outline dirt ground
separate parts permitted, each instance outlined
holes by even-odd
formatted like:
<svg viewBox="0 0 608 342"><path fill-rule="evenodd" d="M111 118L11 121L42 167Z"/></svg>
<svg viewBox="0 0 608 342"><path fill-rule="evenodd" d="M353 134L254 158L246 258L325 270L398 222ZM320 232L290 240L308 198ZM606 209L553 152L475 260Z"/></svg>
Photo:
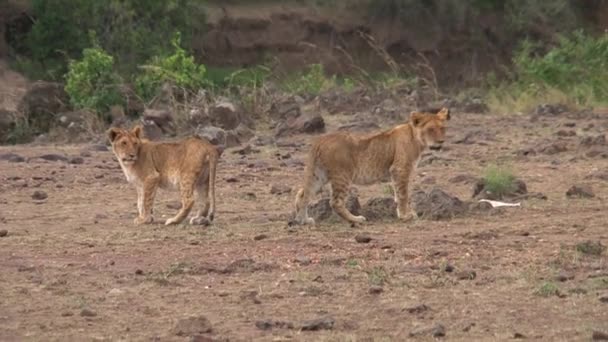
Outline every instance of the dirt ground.
<svg viewBox="0 0 608 342"><path fill-rule="evenodd" d="M586 241L607 245L608 145L598 137L608 129L608 116L572 114L546 117L477 115L454 113L445 150L425 157L413 182L424 191L436 187L470 201L473 184L462 180L479 177L487 164L506 161L531 192L542 192L548 199L525 199L521 206L440 221L419 220L408 225L388 219L353 228L343 222L321 223L318 227L287 229L294 193L270 194L271 185L297 186L302 177L304 156L310 136L289 137L276 145L259 147L260 152L242 156L226 149L218 173L218 211L212 227L151 225L134 226L136 192L126 181L112 154L98 145L0 147L0 155L14 153L25 158L23 162L0 161L0 229L8 233L0 239L0 341L250 341L398 341L410 338L419 340L490 341L520 339L551 341L585 341L608 330L608 252L598 255L577 245ZM174 214L178 193L160 192L154 209L157 222ZM589 184L596 196L592 198L568 199L565 192L574 184ZM386 196L386 184L358 188L362 203L375 196ZM47 154L66 156L68 160L51 161L35 158ZM353 237L365 233L373 239L368 243L358 243ZM330 130L338 124L339 118L330 119Z"/></svg>

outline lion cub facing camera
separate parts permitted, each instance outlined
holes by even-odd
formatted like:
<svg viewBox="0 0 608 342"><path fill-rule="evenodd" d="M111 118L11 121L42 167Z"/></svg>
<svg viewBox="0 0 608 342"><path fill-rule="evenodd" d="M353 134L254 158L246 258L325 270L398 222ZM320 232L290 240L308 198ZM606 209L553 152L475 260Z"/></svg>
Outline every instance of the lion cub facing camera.
<svg viewBox="0 0 608 342"><path fill-rule="evenodd" d="M314 220L308 216L307 207L311 196L319 192L324 185L329 182L332 190L330 204L334 211L345 220L353 224L366 221L366 217L353 215L344 205L351 184L366 185L377 183L390 177L393 184L398 217L406 222L416 216L409 210L409 185L422 152L428 147L432 149L440 149L445 139L446 121L450 119L449 109L443 108L435 112L412 112L408 123L397 126L387 131L365 135L357 135L344 132L336 132L322 136L315 141L310 150L305 170L304 186L297 192L295 203L295 222L301 224L315 224Z"/></svg>
<svg viewBox="0 0 608 342"><path fill-rule="evenodd" d="M152 211L156 192L159 187L165 189L178 188L181 195L181 208L175 217L166 220L165 225L176 224L181 222L187 217L193 206L196 198L200 201L200 207L190 221L191 224L198 224L212 221L215 213L215 180L217 164L222 151L202 138L192 137L176 142L152 142L143 138L143 130L141 126L136 126L131 131L119 128L112 128L107 131L107 135L111 143L113 152L118 160L128 182L133 183L137 191L137 199L138 217L134 220L135 224L145 224L153 222Z"/></svg>

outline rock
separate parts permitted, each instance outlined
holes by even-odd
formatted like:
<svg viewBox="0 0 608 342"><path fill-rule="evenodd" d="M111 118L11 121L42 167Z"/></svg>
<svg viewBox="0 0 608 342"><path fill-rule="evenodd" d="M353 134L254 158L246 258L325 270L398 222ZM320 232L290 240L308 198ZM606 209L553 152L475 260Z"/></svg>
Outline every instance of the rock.
<svg viewBox="0 0 608 342"><path fill-rule="evenodd" d="M148 128L149 132L144 132L146 136L150 139L155 138L152 140L157 140L158 130L162 133L159 135L174 135L176 131L173 116L170 110L164 109L159 110L153 109L146 109L142 117L142 122L144 125L144 129ZM152 127L157 127L157 130ZM145 133L150 133L150 137L148 134Z"/></svg>
<svg viewBox="0 0 608 342"><path fill-rule="evenodd" d="M31 197L35 200L40 201L47 199L48 197L47 193L43 191L39 190L38 190L34 192Z"/></svg>
<svg viewBox="0 0 608 342"><path fill-rule="evenodd" d="M334 212L330 205L330 199L324 198L309 206L308 211L310 216L317 222L326 221L331 219L337 221L342 220ZM350 194L346 201L345 207L354 215L359 215L361 208L357 197L352 194Z"/></svg>
<svg viewBox="0 0 608 342"><path fill-rule="evenodd" d="M258 241L263 240L268 238L268 235L266 234L258 234L260 235L256 235L253 239L255 240L253 241Z"/></svg>
<svg viewBox="0 0 608 342"><path fill-rule="evenodd" d="M539 152L548 155L554 155L560 153L568 151L568 147L566 142L558 141L559 142L554 142L544 146L539 149Z"/></svg>
<svg viewBox="0 0 608 342"><path fill-rule="evenodd" d="M376 198L369 199L361 209L362 215L366 217L370 221L375 221L385 219L397 219L397 211L396 213L397 206L395 202L393 197L378 197Z"/></svg>
<svg viewBox="0 0 608 342"><path fill-rule="evenodd" d="M303 266L306 266L311 264L312 262L310 258L306 256L297 256L294 261L299 264Z"/></svg>
<svg viewBox="0 0 608 342"><path fill-rule="evenodd" d="M300 329L303 331L311 331L328 330L332 330L336 321L334 319L330 317L325 317L327 318L323 318L312 320L306 321L302 323Z"/></svg>
<svg viewBox="0 0 608 342"><path fill-rule="evenodd" d="M62 155L54 154L45 154L37 157L35 158L49 161L55 161L68 162L69 160L68 158Z"/></svg>
<svg viewBox="0 0 608 342"><path fill-rule="evenodd" d="M94 311L90 309L86 308L85 308L81 310L80 315L80 316L85 317L96 317L97 315L98 314Z"/></svg>
<svg viewBox="0 0 608 342"><path fill-rule="evenodd" d="M4 237L8 236L8 231L5 229L1 229L0 232L0 237Z"/></svg>
<svg viewBox="0 0 608 342"><path fill-rule="evenodd" d="M430 327L422 327L414 330L409 333L409 337L419 337L423 336L428 335L435 337L443 337L446 335L446 331L445 327L441 324L437 322L434 326Z"/></svg>
<svg viewBox="0 0 608 342"><path fill-rule="evenodd" d="M375 286L371 286L368 291L371 294L381 294L384 290L382 286L381 286L373 285Z"/></svg>
<svg viewBox="0 0 608 342"><path fill-rule="evenodd" d="M598 298L601 303L608 303L608 294L604 295L603 295ZM0 236L2 236L1 234Z"/></svg>
<svg viewBox="0 0 608 342"><path fill-rule="evenodd" d="M113 288L108 292L108 296L113 297L121 295L125 292L124 291L117 288Z"/></svg>
<svg viewBox="0 0 608 342"><path fill-rule="evenodd" d="M354 237L356 238L354 238L357 243L368 243L372 241L372 239L370 236L363 234L359 234Z"/></svg>
<svg viewBox="0 0 608 342"><path fill-rule="evenodd" d="M520 333L517 332L513 334L513 338L516 339L524 339L526 338L525 335L524 335Z"/></svg>
<svg viewBox="0 0 608 342"><path fill-rule="evenodd" d="M434 188L427 194L422 191L419 191L413 194L411 199L412 205L418 217L433 220L437 220L450 219L457 216L463 215L467 209L467 205L456 197L452 196L437 188Z"/></svg>
<svg viewBox="0 0 608 342"><path fill-rule="evenodd" d="M276 195L280 195L287 194L291 193L292 189L289 186L281 184L273 184L270 190L270 193Z"/></svg>
<svg viewBox="0 0 608 342"><path fill-rule="evenodd" d="M592 332L592 340L597 341L608 341L608 333L602 331L596 330Z"/></svg>
<svg viewBox="0 0 608 342"><path fill-rule="evenodd" d="M411 314L416 314L416 315L429 311L430 309L431 308L424 304L420 304L418 305L412 306L404 309L406 311Z"/></svg>
<svg viewBox="0 0 608 342"><path fill-rule="evenodd" d="M472 175L460 174L449 179L448 181L451 183L460 183L469 184L478 182L478 178Z"/></svg>
<svg viewBox="0 0 608 342"><path fill-rule="evenodd" d="M563 282L574 279L575 275L574 274L563 271L559 273L555 278L556 281Z"/></svg>
<svg viewBox="0 0 608 342"><path fill-rule="evenodd" d="M278 121L282 121L288 118L295 118L301 116L301 107L300 105L302 101L298 101L298 99L294 96L290 96L279 100L272 103L269 112L271 118Z"/></svg>
<svg viewBox="0 0 608 342"><path fill-rule="evenodd" d="M139 269L136 269L135 272L136 275L142 275L144 274L143 270Z"/></svg>
<svg viewBox="0 0 608 342"><path fill-rule="evenodd" d="M596 136L592 136L582 137L580 141L580 145L585 146L605 146L606 144L606 136L603 134L601 134Z"/></svg>
<svg viewBox="0 0 608 342"><path fill-rule="evenodd" d="M542 104L538 106L534 109L534 114L538 116L556 116L560 114L564 113L568 111L568 109L565 105L559 104Z"/></svg>
<svg viewBox="0 0 608 342"><path fill-rule="evenodd" d="M84 158L77 156L78 157L73 157L69 159L69 163L72 164L77 165L84 164Z"/></svg>
<svg viewBox="0 0 608 342"><path fill-rule="evenodd" d="M249 141L249 143L253 144L255 146L264 146L271 145L275 144L275 138L270 136L253 136Z"/></svg>
<svg viewBox="0 0 608 342"><path fill-rule="evenodd" d="M191 221L192 226L193 225L203 226L207 226L211 225L211 223L208 218L204 217L200 216L202 217L194 218Z"/></svg>
<svg viewBox="0 0 608 342"><path fill-rule="evenodd" d="M180 201L171 201L167 203L166 202L166 207L173 210L180 210L182 205Z"/></svg>
<svg viewBox="0 0 608 342"><path fill-rule="evenodd" d="M277 126L275 130L275 137L281 137L296 134L300 134L305 133L309 134L316 133L321 133L325 131L325 123L323 118L319 113L303 113L299 116L295 118L288 118Z"/></svg>
<svg viewBox="0 0 608 342"><path fill-rule="evenodd" d="M255 321L255 325L258 329L266 331L266 330L270 330L273 328L294 329L294 327L293 323L289 322L282 321L266 320Z"/></svg>
<svg viewBox="0 0 608 342"><path fill-rule="evenodd" d="M242 122L244 118L244 115L240 107L226 99L220 99L214 104L210 107L209 112L209 117L212 125L219 127L225 130L231 130L237 128Z"/></svg>
<svg viewBox="0 0 608 342"><path fill-rule="evenodd" d="M455 275L457 279L462 280L474 280L476 277L476 272L473 270L464 270L457 272Z"/></svg>
<svg viewBox="0 0 608 342"><path fill-rule="evenodd" d="M590 185L574 185L566 191L566 196L569 198L591 198L595 197L595 195Z"/></svg>
<svg viewBox="0 0 608 342"><path fill-rule="evenodd" d="M178 320L172 330L172 333L178 336L191 336L201 334L207 334L212 332L212 328L211 324L207 318L201 315L197 316L192 316Z"/></svg>
<svg viewBox="0 0 608 342"><path fill-rule="evenodd" d="M3 153L5 154L0 154L0 160L7 161L13 163L18 163L25 162L25 158L24 157L14 153Z"/></svg>
<svg viewBox="0 0 608 342"><path fill-rule="evenodd" d="M576 132L572 130L560 130L556 132L556 135L560 137L569 137L576 136Z"/></svg>
<svg viewBox="0 0 608 342"><path fill-rule="evenodd" d="M18 105L18 111L27 117L31 128L38 134L46 132L49 130L53 123L55 116L60 113L65 112L69 109L69 97L65 91L63 84L43 81L37 81L30 86Z"/></svg>

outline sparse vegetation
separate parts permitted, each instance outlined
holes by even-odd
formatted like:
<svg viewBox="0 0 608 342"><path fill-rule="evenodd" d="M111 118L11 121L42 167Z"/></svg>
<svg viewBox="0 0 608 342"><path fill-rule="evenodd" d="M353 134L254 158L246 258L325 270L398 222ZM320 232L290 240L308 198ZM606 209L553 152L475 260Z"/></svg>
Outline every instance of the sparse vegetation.
<svg viewBox="0 0 608 342"><path fill-rule="evenodd" d="M576 251L584 255L599 256L606 250L606 246L605 246L599 241L586 241L584 242L578 243L575 248L576 248Z"/></svg>
<svg viewBox="0 0 608 342"><path fill-rule="evenodd" d="M552 282L544 282L535 292L536 295L543 297L548 297L555 296L559 295L560 291L559 287L554 283Z"/></svg>
<svg viewBox="0 0 608 342"><path fill-rule="evenodd" d="M495 195L501 197L513 191L515 184L515 177L513 173L509 168L505 166L491 165L486 168L483 175L483 180L485 189Z"/></svg>

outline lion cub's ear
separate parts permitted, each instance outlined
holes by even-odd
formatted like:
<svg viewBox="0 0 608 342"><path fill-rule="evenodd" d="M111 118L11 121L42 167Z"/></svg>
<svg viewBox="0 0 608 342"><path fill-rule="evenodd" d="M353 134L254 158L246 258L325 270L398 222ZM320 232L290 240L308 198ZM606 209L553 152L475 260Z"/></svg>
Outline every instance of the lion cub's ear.
<svg viewBox="0 0 608 342"><path fill-rule="evenodd" d="M143 137L143 127L140 125L138 125L134 127L131 132L133 135L139 139L142 139Z"/></svg>
<svg viewBox="0 0 608 342"><path fill-rule="evenodd" d="M114 142L120 133L122 133L122 129L115 127L111 127L113 128L108 129L106 133L108 138L112 144Z"/></svg>
<svg viewBox="0 0 608 342"><path fill-rule="evenodd" d="M441 120L450 120L450 111L449 109L444 107L437 113L438 118Z"/></svg>
<svg viewBox="0 0 608 342"><path fill-rule="evenodd" d="M413 126L418 126L422 123L424 118L424 114L419 112L413 111L410 114L410 115L409 119Z"/></svg>

